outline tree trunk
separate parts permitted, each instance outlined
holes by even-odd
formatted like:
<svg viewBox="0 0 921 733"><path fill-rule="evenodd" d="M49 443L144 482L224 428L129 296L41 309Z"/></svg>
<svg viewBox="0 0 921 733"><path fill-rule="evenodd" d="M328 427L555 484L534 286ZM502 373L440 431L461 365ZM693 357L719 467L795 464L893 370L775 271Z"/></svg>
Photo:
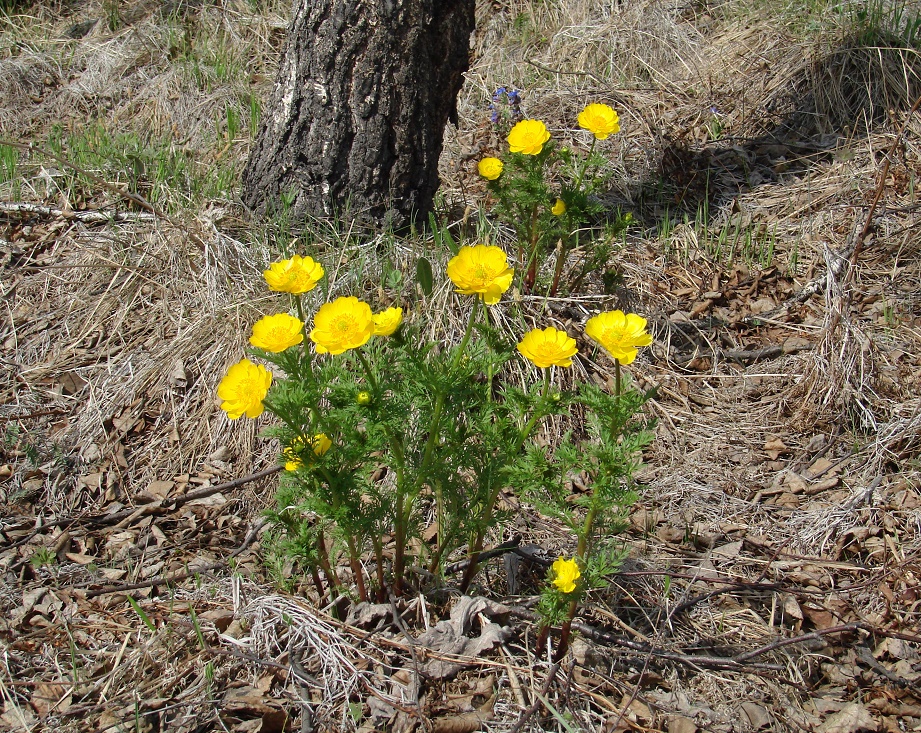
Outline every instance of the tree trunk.
<svg viewBox="0 0 921 733"><path fill-rule="evenodd" d="M291 198L289 213L296 219L336 216L403 229L414 219L428 217L438 185L438 162L448 117L456 122L456 100L469 60L469 36L473 29L475 0L296 0L294 13L271 99L267 106L261 130L243 174L243 201L258 214L277 210L283 196Z"/></svg>

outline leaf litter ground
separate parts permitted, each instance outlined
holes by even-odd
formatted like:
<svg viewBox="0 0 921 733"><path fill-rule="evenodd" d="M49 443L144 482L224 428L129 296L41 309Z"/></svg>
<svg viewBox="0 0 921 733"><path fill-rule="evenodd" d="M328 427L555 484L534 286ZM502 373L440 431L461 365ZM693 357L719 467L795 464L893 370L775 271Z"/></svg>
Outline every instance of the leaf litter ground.
<svg viewBox="0 0 921 733"><path fill-rule="evenodd" d="M590 314L616 305L648 315L657 341L631 369L641 386L659 388L650 410L658 431L640 476L641 495L624 536L631 557L607 590L592 595L581 614L574 652L558 665L537 649L530 601L549 561L573 548L563 529L507 494L516 545L495 554L479 577L474 599L435 593L352 609L344 623L313 604L307 587L265 563L263 510L272 501L276 450L250 421L230 424L216 408L213 389L242 349L249 324L274 304L258 277L286 234L278 222L251 222L235 202L234 187L252 137L248 121L268 92L286 22L285 6L124 4L13 7L0 26L0 139L36 146L0 184L2 461L0 726L15 730L429 730L896 731L921 727L918 644L921 406L921 272L916 194L921 124L910 108L921 92L917 53L894 14L875 18L877 36L847 3L831 14L811 5L768 9L750 1L685 7L647 1L614 8L570 0L539 6L513 0L479 5L474 57L442 162L445 212L456 212L457 229L476 230L483 193L474 162L501 148L484 106L500 84L523 87L526 111L573 145L572 120L587 101L605 101L620 110L624 132L611 141L612 205L632 213L636 222L605 263L566 298L523 297L525 318L577 332ZM431 240L400 241L331 231L312 233L338 292L384 287L383 296L422 306L409 283L420 251L444 265ZM610 368L581 342L575 378L608 382ZM424 305L460 333L461 310L444 287ZM513 310L497 307L496 324L517 330ZM152 200L154 212L130 202L122 190ZM107 136L87 135L87 120L98 120ZM167 159L171 175L153 172Z"/></svg>

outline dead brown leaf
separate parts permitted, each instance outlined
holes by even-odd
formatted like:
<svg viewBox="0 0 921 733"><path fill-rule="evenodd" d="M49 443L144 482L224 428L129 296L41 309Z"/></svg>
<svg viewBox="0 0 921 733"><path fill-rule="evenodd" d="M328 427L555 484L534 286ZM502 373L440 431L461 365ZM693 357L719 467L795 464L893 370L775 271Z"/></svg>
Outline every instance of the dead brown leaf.
<svg viewBox="0 0 921 733"><path fill-rule="evenodd" d="M838 712L832 715L822 724L816 733L857 733L861 731L878 731L878 724L868 709L859 703L848 703Z"/></svg>
<svg viewBox="0 0 921 733"><path fill-rule="evenodd" d="M447 716L434 719L432 729L433 733L470 733L481 730L482 723L492 720L494 716L495 694L476 711L453 716Z"/></svg>

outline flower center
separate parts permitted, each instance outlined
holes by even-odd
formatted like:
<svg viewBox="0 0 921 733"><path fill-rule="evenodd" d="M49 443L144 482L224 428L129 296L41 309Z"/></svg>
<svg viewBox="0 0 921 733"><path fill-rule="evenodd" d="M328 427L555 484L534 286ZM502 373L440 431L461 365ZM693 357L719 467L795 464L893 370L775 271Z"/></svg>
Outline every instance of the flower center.
<svg viewBox="0 0 921 733"><path fill-rule="evenodd" d="M485 284L494 279L494 275L491 269L483 264L477 264L474 269L474 276L480 283Z"/></svg>
<svg viewBox="0 0 921 733"><path fill-rule="evenodd" d="M349 314L342 315L333 322L333 330L342 334L355 330L355 319Z"/></svg>
<svg viewBox="0 0 921 733"><path fill-rule="evenodd" d="M602 343L620 345L625 341L625 329L613 327L604 330L602 337Z"/></svg>

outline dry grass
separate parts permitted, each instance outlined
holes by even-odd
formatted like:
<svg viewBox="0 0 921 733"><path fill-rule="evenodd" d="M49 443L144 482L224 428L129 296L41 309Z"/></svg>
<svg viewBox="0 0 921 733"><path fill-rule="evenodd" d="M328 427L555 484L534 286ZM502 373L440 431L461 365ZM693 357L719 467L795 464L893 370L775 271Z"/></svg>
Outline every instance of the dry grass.
<svg viewBox="0 0 921 733"><path fill-rule="evenodd" d="M921 522L921 318L917 183L921 171L920 122L906 113L921 91L918 49L900 46L890 15L876 17L882 30L870 37L855 4L792 3L785 7L748 0L702 3L479 2L472 66L459 103L461 125L448 131L441 168L447 210L469 211L457 228L491 232L474 166L479 153L500 149L484 106L500 84L523 88L526 113L546 120L558 139L582 145L572 120L588 100L616 105L624 131L605 146L616 178L608 199L636 218L615 257L623 285L610 297L596 290L560 299L524 298L522 316L493 308L494 324L514 334L524 319L575 327L604 305L618 303L649 315L657 342L631 371L642 386L656 386L657 439L646 456L642 494L624 538L632 550L626 572L586 604L585 621L664 651L729 656L805 631L851 622L915 635ZM262 422L229 423L215 407L218 376L243 352L248 325L274 302L258 285L260 271L290 239L281 222L250 222L235 202L235 179L249 148L252 100L267 99L288 10L282 2L259 8L231 0L220 5L124 3L110 26L111 4L29 5L0 20L0 138L48 146L55 125L75 139L96 119L111 135L135 136L160 161L172 154L189 163L184 182L226 169L230 186L164 187L160 217L96 224L55 216L0 213L3 308L0 314L0 428L4 428L0 568L2 726L20 730L198 729L261 719L266 731L283 711L331 728L358 727L352 716L410 730L416 703L436 715L461 715L458 695L482 709L484 679L497 696L481 729L510 731L552 667L523 620L501 654L485 656L452 683L415 686L414 649L389 621L379 633L336 625L290 593L281 595L261 561L263 537L235 558L235 572L218 567L176 585L137 588L138 614L121 593L86 598L85 591L218 563L240 544L273 493L270 479L181 508L102 527L85 522L28 535L36 523L133 507L274 465L276 449L258 435ZM773 730L813 730L850 702L866 706L879 725L917 725L916 643L905 642L902 667L880 635L868 639L873 658L897 679L856 660L862 632L773 649L752 661L776 665L770 670L703 670L647 652L586 640L528 729L564 731L563 715L583 730L665 730L679 715L710 731L754 730L742 702L762 708ZM409 280L423 242L315 226L300 234L329 266L331 294L378 286L385 259ZM0 179L0 199L110 212L131 208L108 189L34 152L21 156L17 180ZM904 125L863 249L850 275L832 266L863 226L879 183L880 163ZM571 543L562 528L525 509L514 528L552 557ZM456 338L464 324L448 287L440 286L430 300L433 338ZM114 186L132 180L114 147L91 171ZM445 609L419 598L403 614L414 629ZM503 595L506 573L498 560L481 577L484 593ZM576 379L608 379L607 367L588 358L578 361ZM804 303L789 298L828 271L834 274ZM727 579L748 583L705 598ZM526 590L541 578L539 567L522 577ZM426 251L438 272L446 253ZM76 26L97 19L82 38Z"/></svg>

